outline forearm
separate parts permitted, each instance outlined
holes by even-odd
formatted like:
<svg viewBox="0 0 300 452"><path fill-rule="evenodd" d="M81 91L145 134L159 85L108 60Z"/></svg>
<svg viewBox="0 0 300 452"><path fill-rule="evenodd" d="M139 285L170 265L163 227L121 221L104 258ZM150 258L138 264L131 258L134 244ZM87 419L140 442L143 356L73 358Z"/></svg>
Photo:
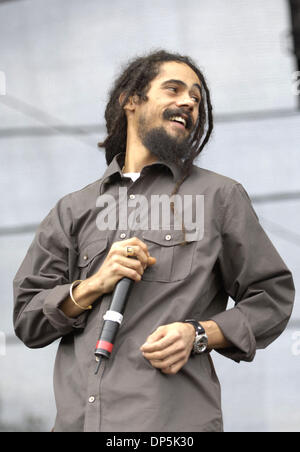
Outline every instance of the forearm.
<svg viewBox="0 0 300 452"><path fill-rule="evenodd" d="M60 306L60 310L67 316L71 318L75 318L84 312L84 308L86 308L94 303L97 299L103 295L103 291L99 287L99 282L96 283L95 278L93 276L85 280L84 280L77 286L72 290L73 297L76 301L83 309L77 306L73 301L70 296L64 300Z"/></svg>
<svg viewBox="0 0 300 452"><path fill-rule="evenodd" d="M217 323L213 321L207 321L203 322L200 322L204 329L205 329L208 339L208 348L211 349L223 349L231 347L232 345L225 337L222 332Z"/></svg>

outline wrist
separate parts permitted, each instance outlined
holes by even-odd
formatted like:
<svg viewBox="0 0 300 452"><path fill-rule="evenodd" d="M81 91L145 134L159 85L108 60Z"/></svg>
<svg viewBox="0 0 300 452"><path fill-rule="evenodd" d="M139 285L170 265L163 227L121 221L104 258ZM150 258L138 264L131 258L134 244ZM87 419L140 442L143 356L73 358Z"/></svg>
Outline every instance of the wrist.
<svg viewBox="0 0 300 452"><path fill-rule="evenodd" d="M86 295L94 296L98 297L104 294L104 290L103 289L104 285L102 281L95 275L94 275L89 278L88 278L81 283L81 289L85 291Z"/></svg>
<svg viewBox="0 0 300 452"><path fill-rule="evenodd" d="M232 347L232 345L224 336L222 331L216 322L212 320L207 321L201 322L201 324L205 330L208 337L208 345L209 349L221 349L225 348Z"/></svg>
<svg viewBox="0 0 300 452"><path fill-rule="evenodd" d="M190 323L185 322L181 322L188 328L186 329L189 329L191 333L191 335L195 336L195 330L194 326Z"/></svg>
<svg viewBox="0 0 300 452"><path fill-rule="evenodd" d="M85 280L82 280L80 284L75 287L73 291L73 296L79 305L83 307L86 307L94 303L97 299L103 295L103 293L100 289L99 285L96 280L92 277Z"/></svg>
<svg viewBox="0 0 300 452"><path fill-rule="evenodd" d="M197 320L193 319L188 319L183 323L190 324L194 330L194 340L192 352L194 354L201 354L205 352L207 350L208 346L208 338L205 330L202 324L200 324Z"/></svg>

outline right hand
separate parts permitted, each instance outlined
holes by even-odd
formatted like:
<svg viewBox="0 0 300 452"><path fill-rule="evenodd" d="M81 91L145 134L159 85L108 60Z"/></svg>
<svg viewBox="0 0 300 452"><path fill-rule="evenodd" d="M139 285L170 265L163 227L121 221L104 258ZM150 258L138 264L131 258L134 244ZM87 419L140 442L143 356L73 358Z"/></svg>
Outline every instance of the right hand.
<svg viewBox="0 0 300 452"><path fill-rule="evenodd" d="M99 269L89 280L93 280L96 287L101 293L110 293L114 288L117 282L124 277L127 277L136 281L140 281L145 270L148 266L156 263L156 258L150 256L147 245L136 237L113 243L109 252L103 263ZM135 256L137 258L127 257L127 246L131 246L134 250Z"/></svg>

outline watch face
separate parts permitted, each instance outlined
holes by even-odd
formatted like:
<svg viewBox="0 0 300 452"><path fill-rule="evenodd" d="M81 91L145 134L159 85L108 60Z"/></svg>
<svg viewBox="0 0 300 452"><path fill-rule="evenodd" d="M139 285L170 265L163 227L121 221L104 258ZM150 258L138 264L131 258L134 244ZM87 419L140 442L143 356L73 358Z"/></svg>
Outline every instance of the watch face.
<svg viewBox="0 0 300 452"><path fill-rule="evenodd" d="M193 349L194 351L194 353L199 354L204 352L205 351L206 351L208 344L208 339L206 335L204 333L203 335L197 336L196 336Z"/></svg>

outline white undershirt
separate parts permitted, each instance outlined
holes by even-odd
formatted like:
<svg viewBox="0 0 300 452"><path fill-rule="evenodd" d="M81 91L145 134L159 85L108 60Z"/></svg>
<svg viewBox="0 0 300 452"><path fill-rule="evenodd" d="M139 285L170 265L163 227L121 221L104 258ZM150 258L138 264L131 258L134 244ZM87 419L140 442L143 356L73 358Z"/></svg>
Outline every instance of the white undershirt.
<svg viewBox="0 0 300 452"><path fill-rule="evenodd" d="M134 182L140 177L140 172L129 172L127 173L123 173L123 176L131 178Z"/></svg>

